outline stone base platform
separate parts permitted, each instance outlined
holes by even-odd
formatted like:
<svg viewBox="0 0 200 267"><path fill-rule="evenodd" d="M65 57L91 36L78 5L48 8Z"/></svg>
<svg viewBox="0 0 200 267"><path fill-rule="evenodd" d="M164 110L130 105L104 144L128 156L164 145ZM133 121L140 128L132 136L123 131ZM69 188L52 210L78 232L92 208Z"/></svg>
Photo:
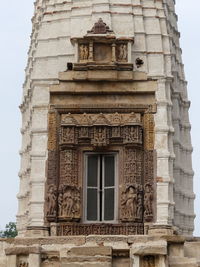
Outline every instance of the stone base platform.
<svg viewBox="0 0 200 267"><path fill-rule="evenodd" d="M135 236L102 236L92 235L90 236L51 237L33 238L26 238L4 239L0 239L0 267L82 267L80 266L89 267L131 267L195 267L200 266L200 239L196 238L187 238L182 236L170 235L165 235L161 236L157 235Z"/></svg>

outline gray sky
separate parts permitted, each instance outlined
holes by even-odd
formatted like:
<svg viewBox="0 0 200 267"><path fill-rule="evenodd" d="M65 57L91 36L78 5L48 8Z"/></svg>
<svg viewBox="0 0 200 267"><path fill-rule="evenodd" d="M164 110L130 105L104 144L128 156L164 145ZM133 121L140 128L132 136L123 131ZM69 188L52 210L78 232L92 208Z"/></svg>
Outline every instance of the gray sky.
<svg viewBox="0 0 200 267"><path fill-rule="evenodd" d="M1 1L0 31L1 40L0 45L0 57L1 61L0 68L0 78L1 82L0 91L1 100L0 111L0 123L1 127L0 136L0 145L1 149L0 158L0 229L4 227L9 221L14 221L17 210L17 204L16 195L18 191L18 173L20 164L18 152L20 148L21 138L20 134L21 118L18 107L21 102L22 88L22 84L24 80L24 69L26 65L27 57L27 53L29 46L31 30L31 18L33 14L33 1L29 0L20 0L20 2L15 0L9 1ZM199 180L200 176L200 119L199 121L200 113L199 109L200 89L197 87L200 83L200 74L196 72L200 69L199 45L200 39L200 33L199 29L200 21L199 11L200 7L200 1L194 0L176 0L177 4L176 8L179 18L179 29L181 33L181 46L183 50L183 60L185 64L186 79L188 80L188 88L189 98L192 103L190 111L190 118L192 126L192 140L194 149L193 158L193 166L195 173L194 189L196 194L195 211L197 215L196 222L196 229L195 234L200 236L200 184Z"/></svg>

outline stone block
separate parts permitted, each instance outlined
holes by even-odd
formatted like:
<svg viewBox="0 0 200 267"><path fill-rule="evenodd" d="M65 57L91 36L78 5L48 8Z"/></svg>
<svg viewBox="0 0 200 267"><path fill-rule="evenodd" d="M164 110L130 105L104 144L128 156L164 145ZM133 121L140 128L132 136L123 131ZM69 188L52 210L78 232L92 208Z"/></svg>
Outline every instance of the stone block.
<svg viewBox="0 0 200 267"><path fill-rule="evenodd" d="M111 256L112 254L112 249L111 247L107 247L101 246L103 247L74 247L70 249L67 253L68 256L73 256L71 255L80 256Z"/></svg>
<svg viewBox="0 0 200 267"><path fill-rule="evenodd" d="M149 255L167 255L167 242L164 240L158 240L156 241L150 241L146 242L136 243L132 245L131 253L134 255L142 255L140 256Z"/></svg>

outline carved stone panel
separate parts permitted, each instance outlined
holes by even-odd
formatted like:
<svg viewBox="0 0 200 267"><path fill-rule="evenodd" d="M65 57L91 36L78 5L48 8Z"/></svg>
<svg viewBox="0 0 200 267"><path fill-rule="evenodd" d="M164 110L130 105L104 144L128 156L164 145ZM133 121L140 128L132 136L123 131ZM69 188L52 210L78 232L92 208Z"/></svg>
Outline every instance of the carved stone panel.
<svg viewBox="0 0 200 267"><path fill-rule="evenodd" d="M142 114L131 112L133 113L118 113L60 114L60 120L55 113L51 113L49 119L49 128L51 132L49 135L49 154L47 168L47 172L48 176L46 190L46 217L49 222L56 222L63 223L59 231L65 235L69 234L92 234L98 232L108 234L117 234L126 233L133 234L142 232L140 227L145 222L152 222L154 218L155 212L154 206L155 200L155 191L153 177L154 177L153 152L152 148L154 144L153 134L153 118L146 113L142 118ZM118 194L119 198L119 225L112 226L108 224L85 225L80 223L83 212L82 197L83 193L82 184L83 171L82 152L86 147L88 151L111 151L119 149L122 153L120 153L120 170L119 175L120 189ZM65 224L65 223L74 222L71 224ZM132 226L128 225L130 222Z"/></svg>
<svg viewBox="0 0 200 267"><path fill-rule="evenodd" d="M62 220L69 221L73 219L77 219L78 221L80 218L81 213L80 215L81 209L80 211L81 199L81 195L80 188L75 187L77 186L72 186L61 184L59 189L58 202L58 211L59 219Z"/></svg>
<svg viewBox="0 0 200 267"><path fill-rule="evenodd" d="M144 163L144 218L146 222L150 222L153 221L155 212L154 210L156 193L154 192L156 191L154 181L154 152L152 151L147 151L145 152Z"/></svg>
<svg viewBox="0 0 200 267"><path fill-rule="evenodd" d="M78 185L78 176L77 178L78 172L78 155L76 150L72 149L64 149L60 151L60 184L73 185Z"/></svg>

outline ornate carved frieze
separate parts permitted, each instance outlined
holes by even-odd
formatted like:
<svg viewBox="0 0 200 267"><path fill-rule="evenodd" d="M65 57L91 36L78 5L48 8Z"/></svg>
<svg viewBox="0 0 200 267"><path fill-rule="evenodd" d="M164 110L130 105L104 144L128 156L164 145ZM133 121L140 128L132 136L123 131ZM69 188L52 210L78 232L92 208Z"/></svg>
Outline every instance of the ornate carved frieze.
<svg viewBox="0 0 200 267"><path fill-rule="evenodd" d="M83 143L85 142L92 145L96 147L101 147L106 146L113 143L134 144L142 144L143 140L143 135L142 131L141 118L140 114L130 113L132 114L120 114L116 113L112 114L101 114L63 114L61 117L61 124L62 126L60 130L60 144L74 144L72 145Z"/></svg>
<svg viewBox="0 0 200 267"><path fill-rule="evenodd" d="M92 235L90 234L97 235L139 235L144 234L144 227L142 223L138 223L124 224L126 225L120 224L81 224L76 223L72 224L59 224L58 227L58 236L65 236L70 235L68 236L79 235Z"/></svg>

